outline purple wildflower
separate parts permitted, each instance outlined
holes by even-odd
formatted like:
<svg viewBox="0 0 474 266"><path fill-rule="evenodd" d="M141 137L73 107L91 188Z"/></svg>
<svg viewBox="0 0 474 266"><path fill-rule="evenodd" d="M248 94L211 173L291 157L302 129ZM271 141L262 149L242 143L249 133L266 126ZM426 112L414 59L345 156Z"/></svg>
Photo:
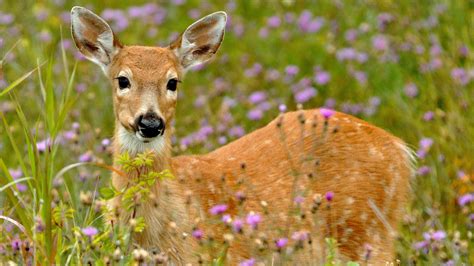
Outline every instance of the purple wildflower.
<svg viewBox="0 0 474 266"><path fill-rule="evenodd" d="M262 64L256 63L250 68L245 70L244 72L245 76L250 77L254 77L258 75L262 72L263 68Z"/></svg>
<svg viewBox="0 0 474 266"><path fill-rule="evenodd" d="M333 200L334 196L334 192L330 191L326 193L325 196L326 200L329 202Z"/></svg>
<svg viewBox="0 0 474 266"><path fill-rule="evenodd" d="M316 93L318 93L316 89L312 87L308 87L304 89L295 94L295 101L298 103L304 103L310 100L318 94Z"/></svg>
<svg viewBox="0 0 474 266"><path fill-rule="evenodd" d="M245 130L240 126L235 126L231 128L230 128L228 133L230 137L240 137L244 135L245 134Z"/></svg>
<svg viewBox="0 0 474 266"><path fill-rule="evenodd" d="M247 113L247 116L250 120L255 121L262 119L263 115L263 111L262 110L258 108L255 108L251 110Z"/></svg>
<svg viewBox="0 0 474 266"><path fill-rule="evenodd" d="M315 33L319 31L324 25L325 21L323 18L318 17L310 21L303 30L304 31L308 33Z"/></svg>
<svg viewBox="0 0 474 266"><path fill-rule="evenodd" d="M464 206L472 202L474 202L474 194L472 193L467 194L463 195L458 198L458 203L460 206Z"/></svg>
<svg viewBox="0 0 474 266"><path fill-rule="evenodd" d="M279 107L279 111L282 113L286 112L287 108L285 104L280 104Z"/></svg>
<svg viewBox="0 0 474 266"><path fill-rule="evenodd" d="M9 173L10 175L13 179L17 179L23 176L23 173L21 169L9 169Z"/></svg>
<svg viewBox="0 0 474 266"><path fill-rule="evenodd" d="M377 35L372 38L372 45L374 49L380 51L384 51L388 50L389 46L389 42L386 36L382 35Z"/></svg>
<svg viewBox="0 0 474 266"><path fill-rule="evenodd" d="M319 110L321 115L327 120L328 119L333 115L334 115L335 112L331 109L324 108L320 108Z"/></svg>
<svg viewBox="0 0 474 266"><path fill-rule="evenodd" d="M228 208L229 207L225 204L216 204L218 205L214 205L210 210L210 213L213 215L219 215L225 212Z"/></svg>
<svg viewBox="0 0 474 266"><path fill-rule="evenodd" d="M230 214L224 214L222 217L222 221L227 224L231 223L232 222L232 218L231 218Z"/></svg>
<svg viewBox="0 0 474 266"><path fill-rule="evenodd" d="M254 258L250 258L252 259L245 260L239 263L239 266L254 266L256 261Z"/></svg>
<svg viewBox="0 0 474 266"><path fill-rule="evenodd" d="M312 19L312 15L310 11L306 10L304 10L301 14L299 18L298 19L298 25L301 31L306 32L309 24L310 24Z"/></svg>
<svg viewBox="0 0 474 266"><path fill-rule="evenodd" d="M326 108L331 109L335 108L336 104L336 100L333 98L327 98L324 104L325 109Z"/></svg>
<svg viewBox="0 0 474 266"><path fill-rule="evenodd" d="M422 138L420 141L420 148L425 150L429 150L433 144L433 139L429 138Z"/></svg>
<svg viewBox="0 0 474 266"><path fill-rule="evenodd" d="M423 119L425 121L432 121L434 118L434 112L430 111L429 111L425 113L424 112Z"/></svg>
<svg viewBox="0 0 474 266"><path fill-rule="evenodd" d="M62 134L64 138L64 139L70 141L76 139L77 136L75 131L73 130L68 130L70 131L66 131Z"/></svg>
<svg viewBox="0 0 474 266"><path fill-rule="evenodd" d="M259 37L261 37L263 39L267 38L269 34L269 29L266 27L262 27L259 31Z"/></svg>
<svg viewBox="0 0 474 266"><path fill-rule="evenodd" d="M261 217L260 215L253 212L251 212L247 215L246 219L246 223L249 225L254 229L256 229L258 225L261 221Z"/></svg>
<svg viewBox="0 0 474 266"><path fill-rule="evenodd" d="M93 159L93 155L91 151L87 151L87 152L79 156L79 161L82 162L91 162Z"/></svg>
<svg viewBox="0 0 474 266"><path fill-rule="evenodd" d="M269 81L274 81L280 78L280 72L278 70L274 69L268 69L266 75L266 79Z"/></svg>
<svg viewBox="0 0 474 266"><path fill-rule="evenodd" d="M354 60L356 59L358 54L356 50L353 48L343 48L339 50L338 50L336 54L336 59L337 57L338 61L345 61Z"/></svg>
<svg viewBox="0 0 474 266"><path fill-rule="evenodd" d="M304 201L304 197L300 196L296 196L294 200L294 203L299 204L303 203Z"/></svg>
<svg viewBox="0 0 474 266"><path fill-rule="evenodd" d="M4 13L0 12L0 25L4 25L11 24L14 20L15 19L14 15L8 13Z"/></svg>
<svg viewBox="0 0 474 266"><path fill-rule="evenodd" d="M413 248L414 246L414 249L418 250L426 248L428 245L429 244L428 241L422 241L414 243Z"/></svg>
<svg viewBox="0 0 474 266"><path fill-rule="evenodd" d="M12 249L15 251L19 251L21 247L21 243L22 243L20 239L16 238L12 240L11 243Z"/></svg>
<svg viewBox="0 0 474 266"><path fill-rule="evenodd" d="M354 77L360 84L365 85L367 82L367 74L363 71L356 71L352 73Z"/></svg>
<svg viewBox="0 0 474 266"><path fill-rule="evenodd" d="M105 147L109 146L111 143L110 139L106 138L102 140L101 143L102 146Z"/></svg>
<svg viewBox="0 0 474 266"><path fill-rule="evenodd" d="M404 90L405 93L408 97L413 98L417 96L418 94L418 89L415 83L409 83L405 85Z"/></svg>
<svg viewBox="0 0 474 266"><path fill-rule="evenodd" d="M466 45L462 45L459 49L459 53L461 57L466 58L469 54L469 50L467 46Z"/></svg>
<svg viewBox="0 0 474 266"><path fill-rule="evenodd" d="M287 245L288 241L288 239L286 238L280 238L276 240L275 243L275 244L278 249L282 249L283 248Z"/></svg>
<svg viewBox="0 0 474 266"><path fill-rule="evenodd" d="M429 166L423 165L425 166L421 166L418 170L418 172L417 170L418 175L422 176L426 176L427 175L431 172L431 168Z"/></svg>
<svg viewBox="0 0 474 266"><path fill-rule="evenodd" d="M295 76L299 71L299 70L298 66L292 65L288 65L285 69L285 73L290 76Z"/></svg>
<svg viewBox="0 0 474 266"><path fill-rule="evenodd" d="M43 232L45 230L45 226L41 218L42 217L36 217L35 219L35 223L36 231L39 232Z"/></svg>
<svg viewBox="0 0 474 266"><path fill-rule="evenodd" d="M296 241L304 241L308 239L309 237L309 233L306 231L297 231L293 233L291 238Z"/></svg>
<svg viewBox="0 0 474 266"><path fill-rule="evenodd" d="M232 223L232 228L234 232L238 233L242 232L242 229L244 224L243 220L239 219L235 219Z"/></svg>
<svg viewBox="0 0 474 266"><path fill-rule="evenodd" d="M273 16L268 18L267 23L268 27L273 28L277 28L281 25L281 21L279 17L277 16Z"/></svg>
<svg viewBox="0 0 474 266"><path fill-rule="evenodd" d="M325 85L329 82L330 78L331 77L329 73L325 71L317 71L314 77L314 80L316 84L321 85Z"/></svg>
<svg viewBox="0 0 474 266"><path fill-rule="evenodd" d="M451 72L451 76L453 80L462 85L466 85L470 81L470 77L466 71L462 68L454 68Z"/></svg>
<svg viewBox="0 0 474 266"><path fill-rule="evenodd" d="M40 152L44 152L52 146L51 140L48 138L46 139L36 143L37 150Z"/></svg>
<svg viewBox="0 0 474 266"><path fill-rule="evenodd" d="M261 110L263 111L267 111L271 109L272 105L269 103L271 102L265 101L263 102L260 103L260 105L259 103L257 107Z"/></svg>
<svg viewBox="0 0 474 266"><path fill-rule="evenodd" d="M267 98L267 94L265 92L261 91L255 91L257 92L253 92L249 97L249 101L253 104L256 104L266 100Z"/></svg>
<svg viewBox="0 0 474 266"><path fill-rule="evenodd" d="M82 229L83 234L89 237L91 237L97 234L98 232L98 230L94 227L90 226Z"/></svg>
<svg viewBox="0 0 474 266"><path fill-rule="evenodd" d="M431 234L431 239L435 241L441 241L446 238L446 233L443 231L439 230L434 232Z"/></svg>
<svg viewBox="0 0 474 266"><path fill-rule="evenodd" d="M204 234L202 230L198 229L196 229L192 231L192 235L195 239L200 240L202 239Z"/></svg>
<svg viewBox="0 0 474 266"><path fill-rule="evenodd" d="M354 29L350 29L346 31L344 35L346 40L349 42L352 42L356 40L354 39L356 39L358 35L358 31Z"/></svg>
<svg viewBox="0 0 474 266"><path fill-rule="evenodd" d="M218 143L221 145L223 145L227 143L227 137L225 136L220 136L218 139Z"/></svg>

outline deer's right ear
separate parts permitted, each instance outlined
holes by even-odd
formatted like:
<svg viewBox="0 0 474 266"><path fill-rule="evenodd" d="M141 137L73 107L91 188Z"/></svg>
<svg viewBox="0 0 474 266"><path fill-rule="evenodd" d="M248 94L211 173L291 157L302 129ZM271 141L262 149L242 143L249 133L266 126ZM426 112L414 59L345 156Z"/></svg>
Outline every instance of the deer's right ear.
<svg viewBox="0 0 474 266"><path fill-rule="evenodd" d="M110 26L101 18L86 8L76 6L71 9L71 31L75 44L82 54L87 58L100 66L105 70L108 65L112 62L112 58L116 55L122 46L114 35Z"/></svg>

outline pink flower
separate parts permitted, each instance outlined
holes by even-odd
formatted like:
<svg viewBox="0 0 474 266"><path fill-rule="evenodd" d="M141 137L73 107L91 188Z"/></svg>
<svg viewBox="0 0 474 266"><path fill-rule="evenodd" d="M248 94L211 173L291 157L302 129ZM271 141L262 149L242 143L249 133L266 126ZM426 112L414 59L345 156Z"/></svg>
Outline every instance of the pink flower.
<svg viewBox="0 0 474 266"><path fill-rule="evenodd" d="M98 231L95 227L89 226L90 227L83 228L82 231L86 236L91 237L97 234L98 232Z"/></svg>
<svg viewBox="0 0 474 266"><path fill-rule="evenodd" d="M219 204L214 206L210 209L210 213L213 215L218 215L224 213L228 208L229 207L225 204Z"/></svg>
<svg viewBox="0 0 474 266"><path fill-rule="evenodd" d="M297 66L293 65L288 65L285 69L285 73L290 76L294 76L299 72L299 68Z"/></svg>
<svg viewBox="0 0 474 266"><path fill-rule="evenodd" d="M389 46L389 42L386 36L382 35L377 35L372 38L372 45L374 48L375 49L379 51L384 51L388 50Z"/></svg>
<svg viewBox="0 0 474 266"><path fill-rule="evenodd" d="M245 260L239 263L239 266L254 266L255 264L255 260L254 258L250 258L252 259Z"/></svg>
<svg viewBox="0 0 474 266"><path fill-rule="evenodd" d="M468 194L462 195L462 196L458 198L458 203L460 206L464 206L472 202L474 202L474 194L470 193Z"/></svg>
<svg viewBox="0 0 474 266"><path fill-rule="evenodd" d="M258 225L261 221L261 216L253 212L251 212L247 215L246 220L247 224L251 226L254 229L256 229Z"/></svg>
<svg viewBox="0 0 474 266"><path fill-rule="evenodd" d="M325 196L326 200L329 202L333 200L334 196L334 192L330 191L326 193Z"/></svg>
<svg viewBox="0 0 474 266"><path fill-rule="evenodd" d="M321 115L327 120L328 119L333 115L334 115L335 112L333 110L325 108L320 108L319 110Z"/></svg>
<svg viewBox="0 0 474 266"><path fill-rule="evenodd" d="M291 238L296 241L304 241L308 239L309 237L309 233L306 231L298 231L293 233Z"/></svg>
<svg viewBox="0 0 474 266"><path fill-rule="evenodd" d="M408 97L413 98L417 96L418 94L418 89L415 83L409 83L405 85L404 90L405 93Z"/></svg>
<svg viewBox="0 0 474 266"><path fill-rule="evenodd" d="M204 234L202 230L198 229L194 229L196 230L193 230L192 235L195 239L200 240L202 239Z"/></svg>
<svg viewBox="0 0 474 266"><path fill-rule="evenodd" d="M286 238L280 238L276 240L275 243L275 244L278 249L282 249L283 248L287 245L288 241L288 239Z"/></svg>
<svg viewBox="0 0 474 266"><path fill-rule="evenodd" d="M232 223L232 228L234 232L238 233L242 232L243 224L244 224L243 220L239 219L235 219Z"/></svg>
<svg viewBox="0 0 474 266"><path fill-rule="evenodd" d="M314 80L316 84L320 85L324 85L328 83L330 79L330 74L328 72L324 71L317 71L314 77Z"/></svg>
<svg viewBox="0 0 474 266"><path fill-rule="evenodd" d="M286 112L287 108L285 104L280 104L279 107L279 111L282 113Z"/></svg>

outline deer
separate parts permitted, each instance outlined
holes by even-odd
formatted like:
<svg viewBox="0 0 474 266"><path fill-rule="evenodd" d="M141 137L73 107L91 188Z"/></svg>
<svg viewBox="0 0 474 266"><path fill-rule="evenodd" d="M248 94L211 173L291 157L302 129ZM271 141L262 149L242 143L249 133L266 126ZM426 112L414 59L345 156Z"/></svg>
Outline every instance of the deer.
<svg viewBox="0 0 474 266"><path fill-rule="evenodd" d="M158 172L168 168L176 178L159 180L151 189L155 197L137 210L145 219L148 227L134 239L143 248L155 248L166 253L173 264L195 264L203 261L199 254L200 240L190 236L197 226L216 240L222 239L223 226L204 222L213 206L224 203L227 220L237 219L239 212L265 215L258 227L260 234L250 241L242 234L229 241L225 257L228 264L236 264L255 255L251 248L266 242L270 246L279 237L286 236L290 243L300 241L291 237L292 232L303 232L305 249L293 257L293 262L302 265L317 265L324 261L325 239L329 236L336 240L340 259L344 261L357 261L377 265L394 262L397 228L409 199L411 178L414 173L414 155L406 143L382 129L350 115L323 108L283 112L267 125L206 154L172 156L171 137L178 95L178 86L187 70L214 57L224 38L227 14L221 11L210 14L194 22L173 42L166 47L128 46L121 43L106 21L86 8L76 6L71 9L71 33L76 46L85 57L99 66L111 83L115 122L113 149L114 165L119 154L126 152L133 156L146 151L153 152L153 169ZM113 172L112 183L115 188L122 189L134 178L133 173L123 176ZM279 253L270 247L274 263ZM296 209L300 210L298 215L291 214ZM128 220L130 214L122 214Z"/></svg>

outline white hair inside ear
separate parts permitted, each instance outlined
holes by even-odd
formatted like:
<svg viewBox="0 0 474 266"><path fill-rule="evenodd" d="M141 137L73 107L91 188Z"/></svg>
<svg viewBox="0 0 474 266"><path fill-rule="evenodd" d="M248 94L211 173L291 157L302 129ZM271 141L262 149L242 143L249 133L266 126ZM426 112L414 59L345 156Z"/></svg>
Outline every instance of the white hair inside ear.
<svg viewBox="0 0 474 266"><path fill-rule="evenodd" d="M107 23L107 22L91 11L82 7L76 6L71 9L71 30L74 42L81 53L87 58L98 65L106 72L107 70L107 66L112 62L112 58L117 54L121 45L115 38L112 29Z"/></svg>
<svg viewBox="0 0 474 266"><path fill-rule="evenodd" d="M219 11L202 18L190 25L178 39L172 44L170 46L174 51L182 66L185 70L191 67L205 62L212 58L217 51L224 38L225 28L227 19L227 15L224 11Z"/></svg>

